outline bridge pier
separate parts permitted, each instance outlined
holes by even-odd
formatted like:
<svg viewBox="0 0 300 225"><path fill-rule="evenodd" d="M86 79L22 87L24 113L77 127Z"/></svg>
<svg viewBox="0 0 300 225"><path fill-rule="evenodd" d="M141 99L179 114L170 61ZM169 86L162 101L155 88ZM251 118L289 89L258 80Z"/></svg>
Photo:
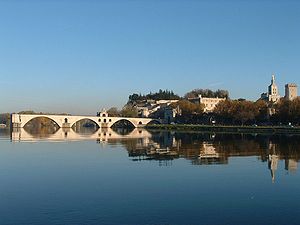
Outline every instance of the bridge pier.
<svg viewBox="0 0 300 225"><path fill-rule="evenodd" d="M22 123L18 123L14 122L12 123L11 124L11 128L21 128L22 127Z"/></svg>
<svg viewBox="0 0 300 225"><path fill-rule="evenodd" d="M10 116L11 122L11 128L21 128L22 126L21 120L21 116L20 116L16 114L11 114L11 118Z"/></svg>
<svg viewBox="0 0 300 225"><path fill-rule="evenodd" d="M101 123L100 127L103 128L109 128L109 127L108 123L102 122L104 123Z"/></svg>
<svg viewBox="0 0 300 225"><path fill-rule="evenodd" d="M71 128L71 124L69 123L63 123L62 126L62 128Z"/></svg>

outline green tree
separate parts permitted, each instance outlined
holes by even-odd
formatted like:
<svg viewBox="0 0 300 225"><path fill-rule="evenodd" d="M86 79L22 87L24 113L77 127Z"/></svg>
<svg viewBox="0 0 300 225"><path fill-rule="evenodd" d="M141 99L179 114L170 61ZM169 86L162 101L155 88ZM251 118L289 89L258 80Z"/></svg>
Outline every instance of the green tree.
<svg viewBox="0 0 300 225"><path fill-rule="evenodd" d="M121 115L121 112L115 107L113 107L109 109L108 108L107 112L109 116L116 117Z"/></svg>
<svg viewBox="0 0 300 225"><path fill-rule="evenodd" d="M124 117L138 117L138 112L136 108L131 106L125 106L121 111L121 116Z"/></svg>
<svg viewBox="0 0 300 225"><path fill-rule="evenodd" d="M189 98L195 98L199 96L200 94L202 97L206 97L215 98L217 97L222 98L229 98L229 92L226 90L221 90L213 91L209 89L195 89L189 92L184 95L184 98L188 99Z"/></svg>
<svg viewBox="0 0 300 225"><path fill-rule="evenodd" d="M158 92L154 93L150 92L149 94L143 95L135 93L131 95L129 95L128 102L131 103L139 101L150 100L175 100L180 99L180 96L179 96L172 91L166 90L162 90L161 88Z"/></svg>

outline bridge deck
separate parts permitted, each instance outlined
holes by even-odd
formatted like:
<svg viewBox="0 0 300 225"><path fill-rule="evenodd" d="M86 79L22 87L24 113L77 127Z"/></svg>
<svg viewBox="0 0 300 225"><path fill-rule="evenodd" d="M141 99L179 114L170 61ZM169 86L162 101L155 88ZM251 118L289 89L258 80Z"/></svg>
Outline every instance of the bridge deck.
<svg viewBox="0 0 300 225"><path fill-rule="evenodd" d="M128 121L135 127L142 127L146 125L151 122L155 121L160 123L160 121L155 119L149 118L139 118L121 117L101 116L101 114L98 116L84 116L62 115L55 115L35 114L12 114L11 117L11 123L12 127L23 127L30 121L36 118L44 117L49 119L53 121L60 127L64 127L69 128L73 126L76 123L82 120L87 119L92 121L100 127L111 127L116 123L122 120Z"/></svg>

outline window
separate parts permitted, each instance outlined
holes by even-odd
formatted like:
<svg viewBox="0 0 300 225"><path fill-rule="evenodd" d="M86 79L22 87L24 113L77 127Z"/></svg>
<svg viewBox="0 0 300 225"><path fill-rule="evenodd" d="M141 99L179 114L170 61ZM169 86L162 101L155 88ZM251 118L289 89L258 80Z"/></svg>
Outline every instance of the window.
<svg viewBox="0 0 300 225"><path fill-rule="evenodd" d="M66 118L64 119L65 123L68 123L68 119Z"/></svg>
<svg viewBox="0 0 300 225"><path fill-rule="evenodd" d="M106 119L104 119L104 123L106 123Z"/></svg>
<svg viewBox="0 0 300 225"><path fill-rule="evenodd" d="M98 119L98 122L101 122L101 119Z"/></svg>

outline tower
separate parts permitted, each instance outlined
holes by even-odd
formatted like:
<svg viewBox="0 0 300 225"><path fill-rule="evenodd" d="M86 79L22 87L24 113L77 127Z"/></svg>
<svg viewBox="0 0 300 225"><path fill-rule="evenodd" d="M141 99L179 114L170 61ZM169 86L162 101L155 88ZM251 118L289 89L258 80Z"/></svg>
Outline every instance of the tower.
<svg viewBox="0 0 300 225"><path fill-rule="evenodd" d="M293 100L297 97L297 85L293 83L289 84L286 84L285 87L285 99L288 100L292 101Z"/></svg>
<svg viewBox="0 0 300 225"><path fill-rule="evenodd" d="M275 82L275 76L273 73L271 83L268 88L268 98L269 102L273 102L276 103L280 98L280 97L279 93L278 88Z"/></svg>

